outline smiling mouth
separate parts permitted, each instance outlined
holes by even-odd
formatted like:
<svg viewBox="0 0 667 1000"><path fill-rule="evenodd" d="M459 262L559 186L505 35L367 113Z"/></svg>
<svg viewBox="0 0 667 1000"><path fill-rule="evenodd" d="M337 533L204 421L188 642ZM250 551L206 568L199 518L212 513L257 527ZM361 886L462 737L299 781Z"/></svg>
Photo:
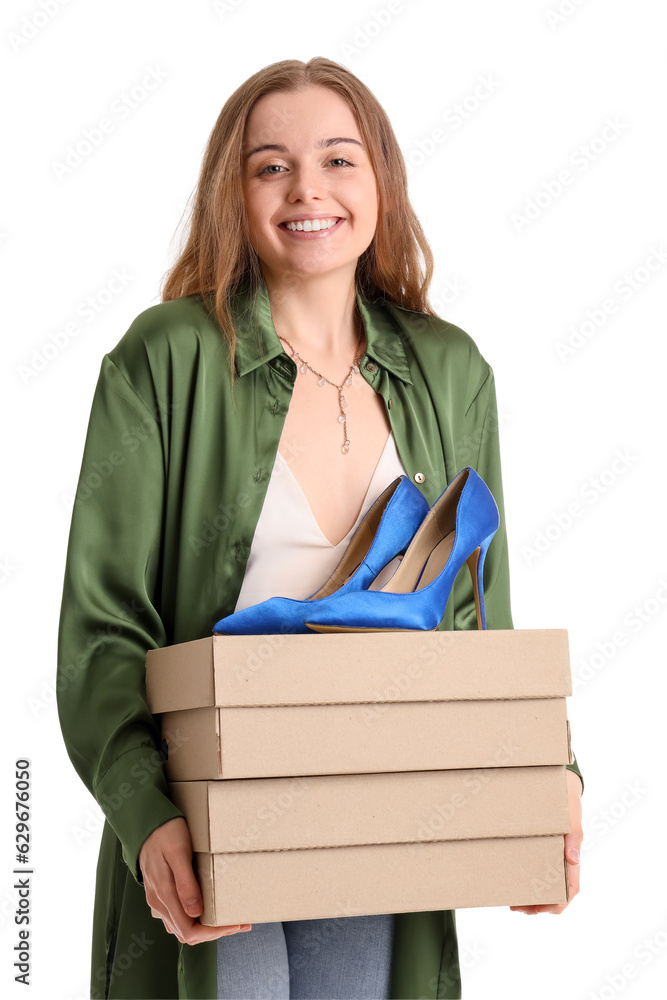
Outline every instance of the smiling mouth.
<svg viewBox="0 0 667 1000"><path fill-rule="evenodd" d="M334 228L338 223L342 221L342 217L331 217L310 220L310 219L294 221L290 220L284 221L278 225L292 232L316 232L327 231Z"/></svg>

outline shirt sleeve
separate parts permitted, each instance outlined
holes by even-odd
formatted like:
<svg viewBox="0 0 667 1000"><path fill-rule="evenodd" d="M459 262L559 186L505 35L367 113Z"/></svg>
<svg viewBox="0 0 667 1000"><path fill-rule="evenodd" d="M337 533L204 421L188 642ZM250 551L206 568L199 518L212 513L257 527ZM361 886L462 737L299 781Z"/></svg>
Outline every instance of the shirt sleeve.
<svg viewBox="0 0 667 1000"><path fill-rule="evenodd" d="M98 802L122 846L122 857L138 884L144 884L137 857L147 836L162 823L183 814L170 799L160 751L160 726L146 705L145 658L147 650L168 644L158 600L166 461L157 419L107 353L103 359L92 403L69 533L58 635L56 692L59 720L67 752L77 773Z"/></svg>
<svg viewBox="0 0 667 1000"><path fill-rule="evenodd" d="M497 401L493 369L489 367L487 376L471 401L465 414L462 447L468 459L458 466L472 465L490 489L498 507L500 519L499 527L487 551L483 573L486 619L488 629L513 629L511 612L508 543L507 537L503 494ZM476 612L471 581L466 591L468 599L457 605L454 621L456 629L476 628ZM573 752L573 763L565 766L579 775L583 787L584 781Z"/></svg>

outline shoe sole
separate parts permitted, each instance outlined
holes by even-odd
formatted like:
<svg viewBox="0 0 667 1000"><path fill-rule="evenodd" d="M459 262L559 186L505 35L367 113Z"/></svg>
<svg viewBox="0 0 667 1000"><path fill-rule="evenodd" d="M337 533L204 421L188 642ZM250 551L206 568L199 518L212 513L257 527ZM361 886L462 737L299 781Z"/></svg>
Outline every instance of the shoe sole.
<svg viewBox="0 0 667 1000"><path fill-rule="evenodd" d="M372 632L391 631L412 632L435 631L437 627L431 630L417 629L410 629L383 627L374 628L368 627L332 626L304 622L306 626L314 631L325 633L334 632Z"/></svg>

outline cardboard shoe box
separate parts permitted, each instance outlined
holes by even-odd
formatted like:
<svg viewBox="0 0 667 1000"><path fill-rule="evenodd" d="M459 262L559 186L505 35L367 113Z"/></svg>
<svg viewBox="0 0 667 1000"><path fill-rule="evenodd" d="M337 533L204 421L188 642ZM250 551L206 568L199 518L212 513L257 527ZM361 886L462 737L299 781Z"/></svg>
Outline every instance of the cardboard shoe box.
<svg viewBox="0 0 667 1000"><path fill-rule="evenodd" d="M364 633L242 637L214 636L148 652L146 687L150 711L159 714L169 751L166 767L171 795L185 814L193 841L194 863L205 904L201 922L212 925L480 906L567 902L568 888L562 836L569 828L565 763L571 763L565 697L572 692L566 630L495 630L487 631Z"/></svg>
<svg viewBox="0 0 667 1000"><path fill-rule="evenodd" d="M571 762L565 697L572 693L567 632L560 630L431 631L251 636L213 636L147 652L146 687L150 712L161 715L162 734L167 744L166 776L169 781L511 766L564 764Z"/></svg>
<svg viewBox="0 0 667 1000"><path fill-rule="evenodd" d="M186 816L195 854L194 862L204 901L201 923L217 925L476 906L566 902L567 888L562 836L569 828L564 765L556 766L337 775L170 783L170 795Z"/></svg>

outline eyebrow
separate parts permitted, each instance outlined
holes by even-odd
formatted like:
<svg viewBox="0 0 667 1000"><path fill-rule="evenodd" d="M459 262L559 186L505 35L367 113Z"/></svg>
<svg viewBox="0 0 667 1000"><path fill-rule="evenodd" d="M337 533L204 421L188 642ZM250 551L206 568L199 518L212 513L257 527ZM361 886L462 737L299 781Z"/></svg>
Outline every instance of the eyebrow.
<svg viewBox="0 0 667 1000"><path fill-rule="evenodd" d="M333 138L323 139L316 144L316 148L326 148L344 143L352 143L357 145L363 149L363 144L354 138L334 137ZM268 150L272 150L281 153L287 152L287 148L281 144L264 144L248 151L245 155L246 160L256 153Z"/></svg>

